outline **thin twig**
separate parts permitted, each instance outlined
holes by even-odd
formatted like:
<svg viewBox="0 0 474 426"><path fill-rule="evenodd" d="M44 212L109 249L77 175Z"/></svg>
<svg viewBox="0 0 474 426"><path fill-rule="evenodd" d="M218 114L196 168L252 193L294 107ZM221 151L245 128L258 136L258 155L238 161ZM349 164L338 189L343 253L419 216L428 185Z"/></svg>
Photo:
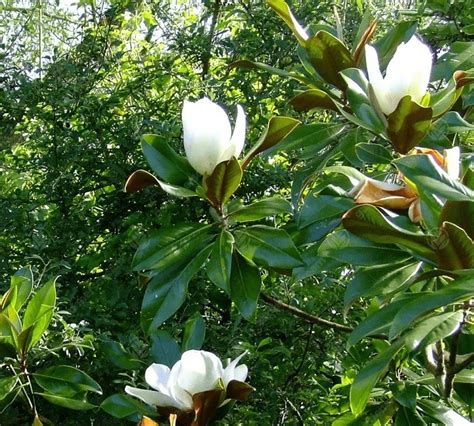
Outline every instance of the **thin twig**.
<svg viewBox="0 0 474 426"><path fill-rule="evenodd" d="M261 299L267 303L290 313L311 323L330 328L335 330L349 333L353 331L354 329L348 326L330 321L319 317L282 302L263 292L260 295ZM382 335L371 335L370 337L381 339L386 339L386 337Z"/></svg>

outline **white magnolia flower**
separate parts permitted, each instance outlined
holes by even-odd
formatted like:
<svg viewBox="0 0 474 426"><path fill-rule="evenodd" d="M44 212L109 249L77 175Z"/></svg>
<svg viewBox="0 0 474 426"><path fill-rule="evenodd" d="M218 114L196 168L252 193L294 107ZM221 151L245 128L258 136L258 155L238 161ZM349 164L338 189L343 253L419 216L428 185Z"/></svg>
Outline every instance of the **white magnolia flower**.
<svg viewBox="0 0 474 426"><path fill-rule="evenodd" d="M233 134L231 134L231 126L227 115L223 108L209 100L208 98L203 98L196 102L185 101L182 112L182 116L184 135L184 145L187 158L193 168L202 175L206 174L210 175L218 164L231 158L239 156L243 148L245 140L246 122L246 116L241 106L237 105L237 117Z"/></svg>
<svg viewBox="0 0 474 426"><path fill-rule="evenodd" d="M404 96L410 95L413 102L419 103L426 93L431 71L432 59L430 49L415 36L412 36L410 40L406 43L401 43L387 66L385 77L383 77L380 70L378 56L376 50L370 45L365 45L365 54L369 81L372 86L376 99L383 113L387 115L391 114L396 108L399 102Z"/></svg>
<svg viewBox="0 0 474 426"><path fill-rule="evenodd" d="M245 353L245 352L235 359L224 369L221 360L214 354L206 351L190 350L183 353L180 360L171 368L161 364L153 364L146 370L145 379L148 385L155 390L148 390L126 386L125 392L138 398L149 405L159 407L172 407L182 411L193 411L193 403L192 396L198 393L210 390L221 389L225 390L232 379L243 383L247 376L248 370L246 365L236 366Z"/></svg>

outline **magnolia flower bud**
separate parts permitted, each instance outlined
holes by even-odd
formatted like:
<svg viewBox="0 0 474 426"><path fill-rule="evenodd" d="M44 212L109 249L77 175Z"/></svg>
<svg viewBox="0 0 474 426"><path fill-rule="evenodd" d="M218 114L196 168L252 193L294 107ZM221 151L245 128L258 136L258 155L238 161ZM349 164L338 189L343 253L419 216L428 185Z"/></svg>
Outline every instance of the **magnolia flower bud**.
<svg viewBox="0 0 474 426"><path fill-rule="evenodd" d="M380 70L378 56L376 50L370 45L365 45L365 52L368 76L370 83L372 87L378 104L383 113L387 115L391 114L396 108L400 100L409 94L413 102L420 103L426 93L431 71L432 61L431 53L428 47L419 40L416 36L412 36L410 40L406 43L401 43L387 66L385 77L383 77Z"/></svg>
<svg viewBox="0 0 474 426"><path fill-rule="evenodd" d="M236 366L245 353L242 354L234 360L224 369L221 360L214 354L206 351L190 350L183 353L180 360L171 368L161 364L153 364L146 370L145 379L148 385L155 390L148 390L126 386L125 392L140 399L149 405L157 407L174 408L178 412L192 412L194 408L193 396L202 392L214 390L220 390L225 393L230 382L234 380L240 382L244 382L248 372L246 365ZM221 406L227 401L223 400Z"/></svg>
<svg viewBox="0 0 474 426"><path fill-rule="evenodd" d="M187 158L193 168L202 175L210 175L218 164L231 158L239 156L243 148L245 140L246 120L245 113L240 105L237 106L237 116L233 134L231 136L231 126L227 115L223 109L218 105L214 103L207 98L204 98L194 103L185 100L182 112L182 116L184 135L184 145Z"/></svg>

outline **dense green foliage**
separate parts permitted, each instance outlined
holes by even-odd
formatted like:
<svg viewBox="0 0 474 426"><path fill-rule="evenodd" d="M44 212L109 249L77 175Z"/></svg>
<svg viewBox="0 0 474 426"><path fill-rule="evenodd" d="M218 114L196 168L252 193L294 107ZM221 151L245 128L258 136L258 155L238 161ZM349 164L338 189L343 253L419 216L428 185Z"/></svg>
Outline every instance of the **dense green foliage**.
<svg viewBox="0 0 474 426"><path fill-rule="evenodd" d="M0 46L0 286L2 297L0 316L0 424L130 424L155 411L124 394L125 385L144 386L144 369L153 362L173 365L182 349L203 348L230 359L247 349L248 382L256 388L246 404L236 404L219 424L398 424L446 423L452 412L474 419L472 300L474 296L472 127L473 10L468 1L380 2L352 1L286 2L314 38L312 44L297 39L282 11L286 3L278 0L83 1L74 13L45 0L30 2L0 1L3 34ZM174 165L163 171L162 148L183 155L181 112L184 99L195 100L208 95L233 115L237 104L243 105L249 121L244 156L225 164L201 186L200 177L190 168L195 180L173 181ZM372 18L379 22L372 38L386 66L397 45L417 31L434 53L430 101L420 106L409 100L386 120L371 104L362 61L356 56L357 45L370 31ZM410 223L406 210L390 211L390 206L356 205L351 189L363 176L400 183L402 173L421 200L423 224ZM206 197L175 198L156 186L132 193L123 190L127 177L140 168L171 184L183 186ZM416 146L439 151L460 145L463 181L452 179L426 155L401 156ZM232 267L228 277L215 259L225 259ZM248 155L260 142L262 155ZM161 243L172 236L174 247ZM453 80L455 70L468 72Z"/></svg>

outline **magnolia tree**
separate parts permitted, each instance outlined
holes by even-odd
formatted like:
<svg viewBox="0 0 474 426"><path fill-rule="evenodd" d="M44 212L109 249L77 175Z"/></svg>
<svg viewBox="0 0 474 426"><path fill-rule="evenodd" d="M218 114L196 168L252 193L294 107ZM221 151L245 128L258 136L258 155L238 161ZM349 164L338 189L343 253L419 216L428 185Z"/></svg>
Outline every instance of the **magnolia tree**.
<svg viewBox="0 0 474 426"><path fill-rule="evenodd" d="M140 169L130 176L124 188L129 193L154 185L175 197L200 197L210 208L196 223L180 223L161 228L143 240L137 250L132 265L146 285L141 311L141 326L150 335L177 312L187 297L188 283L200 271L205 270L209 285L216 285L232 302L246 321L255 318L259 298L300 317L348 334L347 348L364 348L365 359L355 376L347 375L340 387L350 386L349 405L341 410L340 423L394 424L469 424L472 371L467 369L474 358L471 310L474 294L473 199L474 176L466 133L474 127L467 122L473 98L462 94L473 80L470 61L459 61L456 55L467 55L459 45L455 54L448 50L433 67L432 51L409 21L376 38L376 22L366 15L351 47L346 44L339 32L325 25L304 30L283 0L268 0L269 6L279 15L296 37L301 66L290 72L242 59L231 66L261 70L299 81L303 90L289 101L297 111L326 110L325 120L303 124L290 117L272 117L258 141L242 157L247 123L242 107L238 105L233 132L225 109L206 98L184 102L182 113L185 157L174 151L162 136L147 134L142 137L143 153L153 173ZM184 352L177 364L151 365L144 376L152 391L128 386L125 392L145 402L149 408L132 404L126 414L118 408L125 401L119 394L107 399L101 407L118 418L135 410L152 417L163 415L173 424L205 424L219 417L233 399L243 400L252 389L245 381L248 369L236 366L238 358L225 367L214 354L195 350ZM336 270L352 277L344 294L345 316L351 316L355 305L365 311L355 328L328 321L279 301L268 293L266 278L276 275L295 282ZM247 205L234 195L250 162L259 154L269 156L277 153L297 161L289 199L268 195ZM459 70L458 63L469 65Z"/></svg>

